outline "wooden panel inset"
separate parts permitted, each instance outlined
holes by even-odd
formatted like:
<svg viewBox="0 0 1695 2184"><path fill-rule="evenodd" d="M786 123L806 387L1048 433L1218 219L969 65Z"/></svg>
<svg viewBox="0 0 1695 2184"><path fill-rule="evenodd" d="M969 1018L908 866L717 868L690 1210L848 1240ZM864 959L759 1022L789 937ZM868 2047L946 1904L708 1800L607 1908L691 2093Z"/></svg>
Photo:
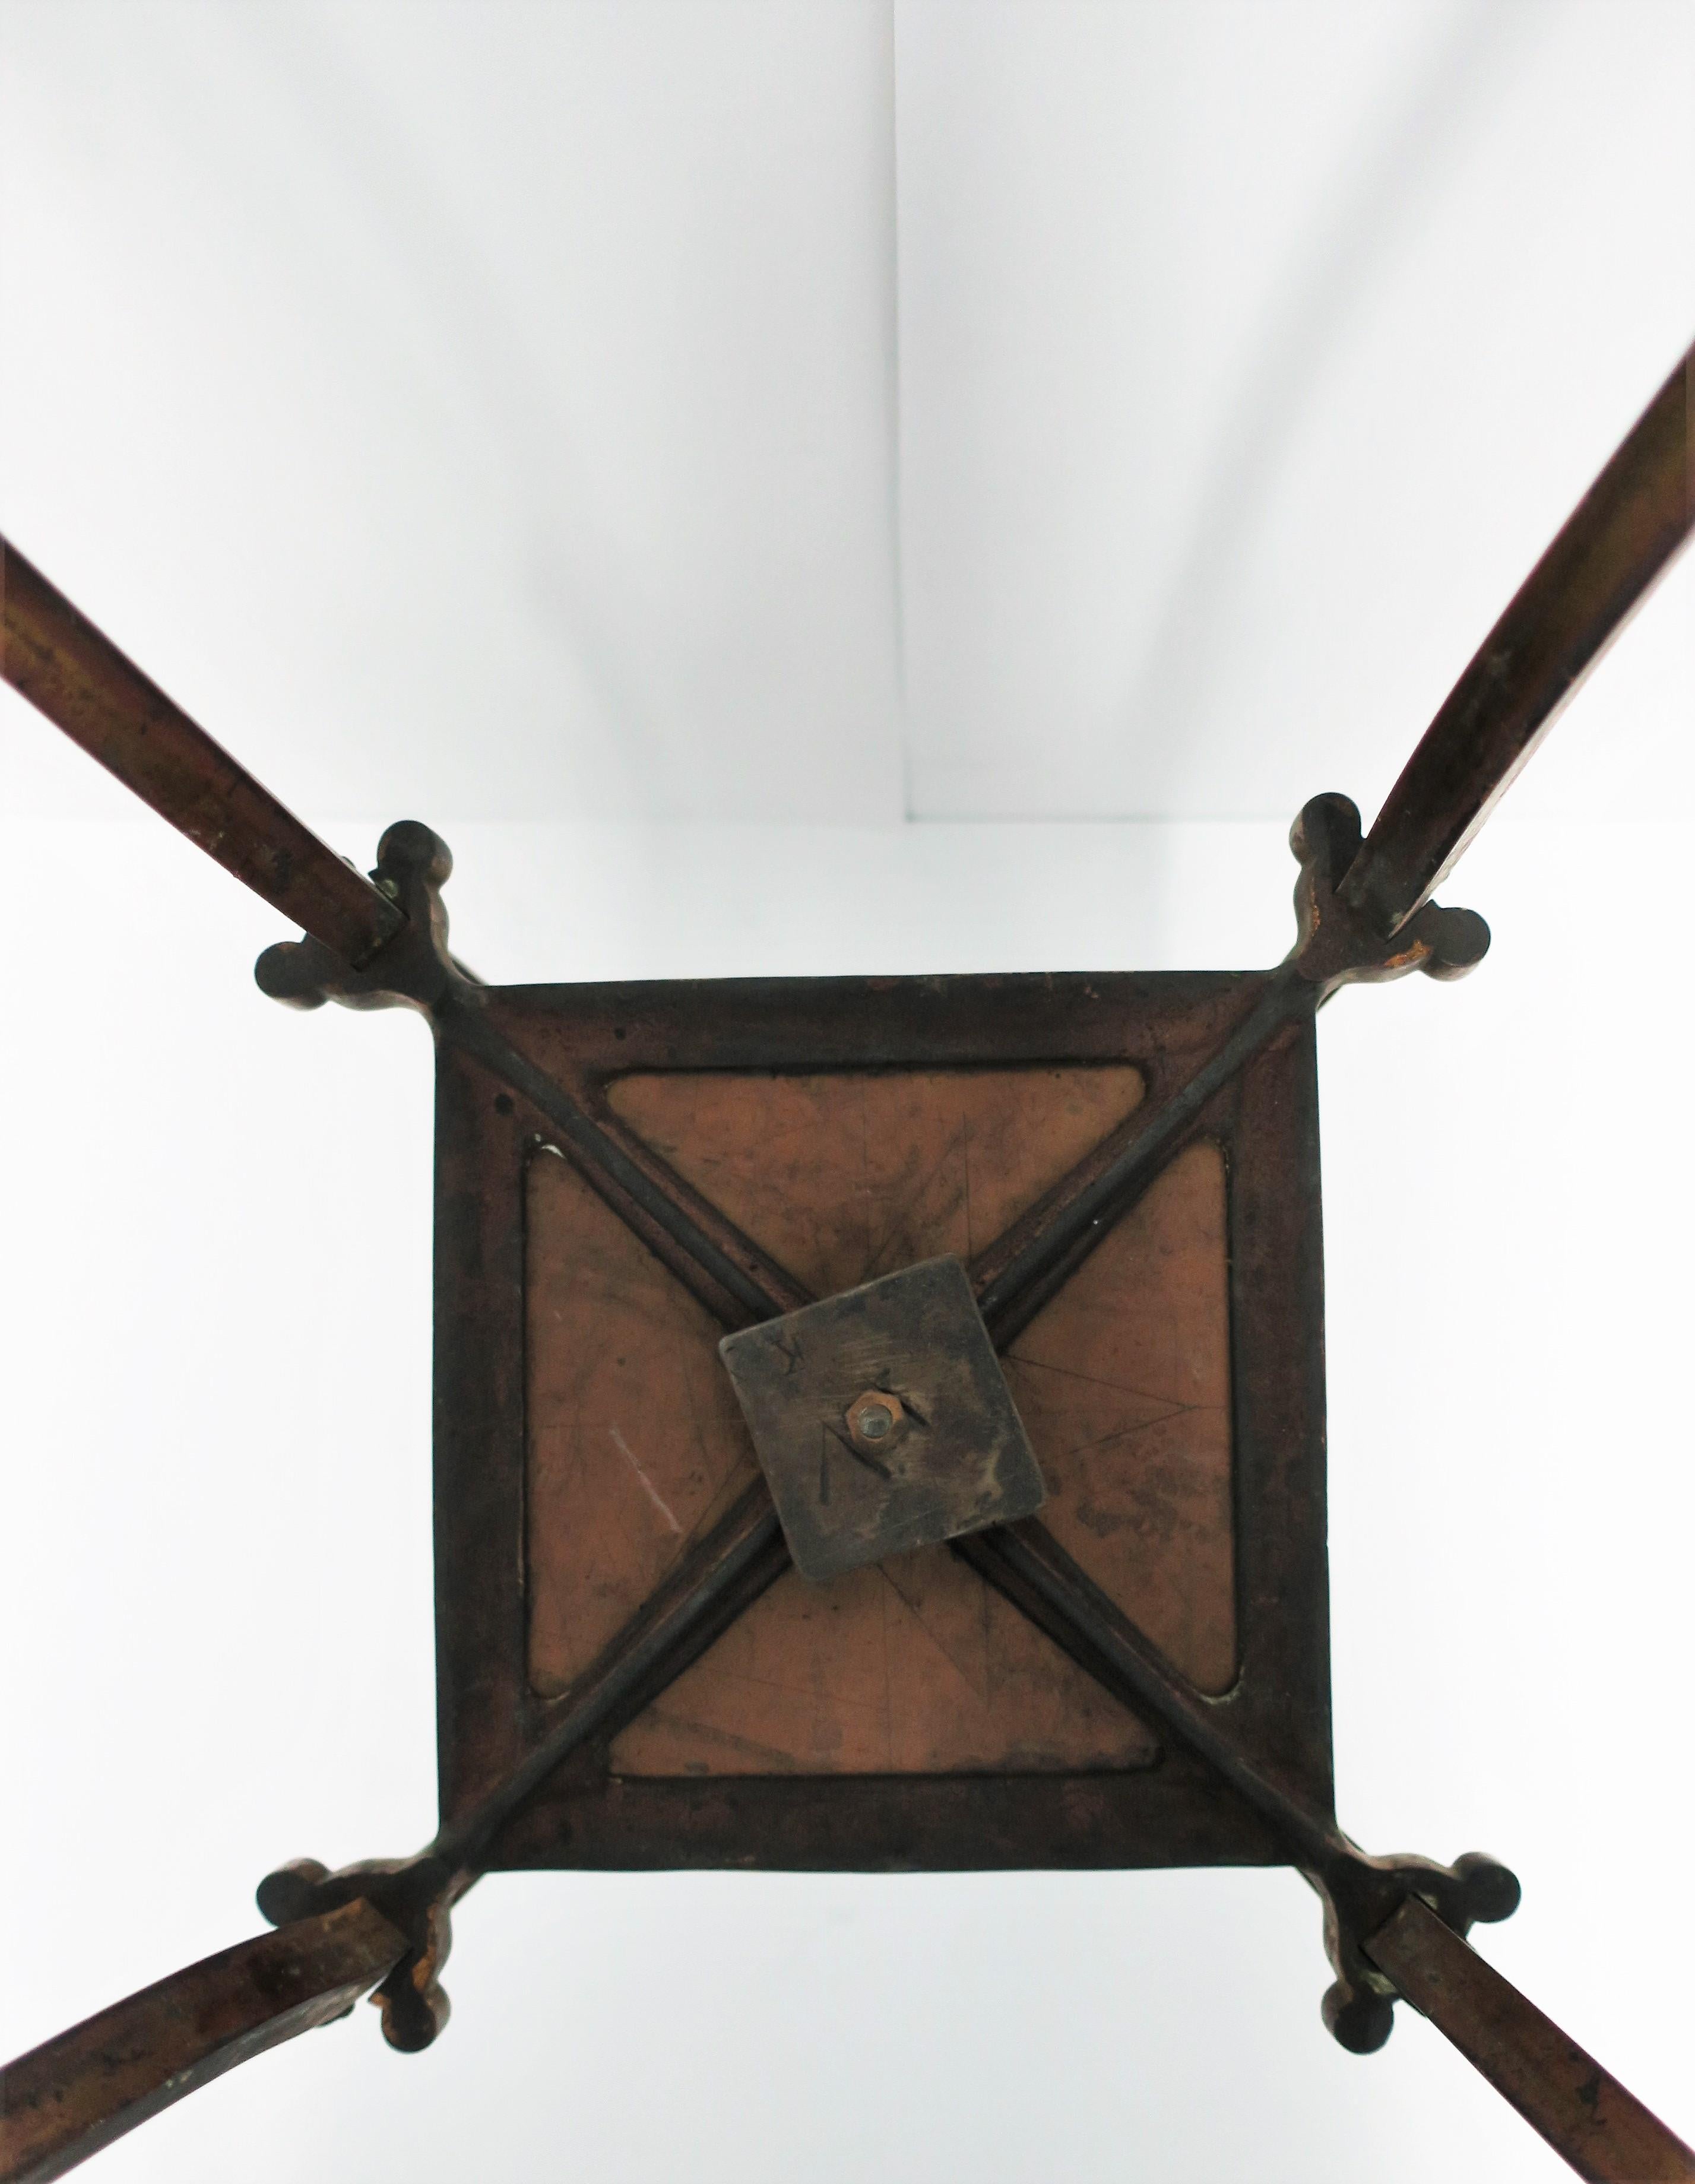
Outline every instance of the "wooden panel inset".
<svg viewBox="0 0 1695 2184"><path fill-rule="evenodd" d="M614 1111L673 1167L820 1297L945 1253L970 1260L1135 1109L1144 1082L1133 1067L1098 1067L766 1075L698 1072L633 1075L615 1082L608 1095Z"/></svg>
<svg viewBox="0 0 1695 2184"><path fill-rule="evenodd" d="M612 1744L611 1769L622 1776L1070 1771L1146 1764L1157 1750L1149 1732L945 1547L933 1547L815 1585L791 1572L730 1628L707 1654Z"/></svg>
<svg viewBox="0 0 1695 2184"><path fill-rule="evenodd" d="M544 1696L561 1692L639 1607L694 1538L717 1519L758 1470L744 1424L716 1348L722 1329L561 1156L543 1153L532 1159L527 1172L526 1278L528 1450L527 1510L530 1683Z"/></svg>
<svg viewBox="0 0 1695 2184"><path fill-rule="evenodd" d="M1234 1584L1229 1290L1224 1162L1218 1145L1202 1140L1181 1153L1015 1342L1002 1364L1050 1490L1041 1520L1095 1580L1203 1691L1222 1693L1235 1681L1237 1655Z"/></svg>
<svg viewBox="0 0 1695 2184"><path fill-rule="evenodd" d="M612 1770L624 1776L1073 1770L1145 1765L1156 1749L1149 1733L945 1550L928 1550L818 1587L785 1577L612 1747ZM1204 1690L1227 1689L1234 1673L1227 1273L1223 1157L1205 1143L1183 1154L1018 1340L1006 1370L1051 1491L1043 1516L1077 1558ZM565 1162L541 1156L530 1167L527 1255L530 1674L544 1695L566 1688L753 1474L751 1448L715 1346L721 1329ZM1142 1090L1132 1068L1039 1068L911 1073L638 1075L614 1087L614 1108L698 1189L821 1295L942 1252L980 1249L1126 1117Z"/></svg>

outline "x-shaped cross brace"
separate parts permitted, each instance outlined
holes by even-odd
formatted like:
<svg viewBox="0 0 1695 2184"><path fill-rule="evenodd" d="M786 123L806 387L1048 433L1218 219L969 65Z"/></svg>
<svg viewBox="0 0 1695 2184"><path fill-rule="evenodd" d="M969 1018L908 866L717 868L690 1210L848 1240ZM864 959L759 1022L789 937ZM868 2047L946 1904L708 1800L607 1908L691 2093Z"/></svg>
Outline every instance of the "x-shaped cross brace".
<svg viewBox="0 0 1695 2184"><path fill-rule="evenodd" d="M1324 2000L1324 2020L1344 2046L1366 2052L1388 2037L1396 1988L1363 1947L1410 1895L1427 1904L1455 1934L1514 1910L1519 1889L1507 1869L1474 1853L1451 1868L1414 1858L1369 1858L1268 1765L1239 1747L1217 1711L1093 1582L1034 1518L953 1539L954 1552L1118 1700L1156 1723L1257 1813L1321 1895L1335 1982ZM532 1110L604 1199L730 1331L799 1311L817 1301L800 1282L636 1138L588 1107L490 1022L481 987L450 955L441 894L452 860L441 839L414 822L386 833L373 880L406 913L407 925L359 971L311 939L267 950L255 973L265 992L293 1006L410 1006ZM1426 904L1388 941L1339 900L1338 886L1362 846L1358 812L1344 797L1312 801L1296 822L1297 941L1288 960L1252 988L1238 1021L1184 1084L1144 1117L1128 1142L1107 1139L972 1262L967 1272L991 1338L1003 1351L1182 1148L1230 1078L1345 983L1407 974L1459 977L1482 958L1488 929L1473 913ZM558 1703L551 1725L528 1756L412 1861L330 1874L298 1864L267 1878L260 1907L277 1921L325 1913L362 1893L413 1937L411 1952L381 1990L388 2036L403 2048L427 2045L445 2017L437 1974L446 1949L445 1905L469 1886L498 1834L563 1761L589 1740L610 1737L677 1679L791 1563L768 1490L759 1481L683 1562Z"/></svg>
<svg viewBox="0 0 1695 2184"><path fill-rule="evenodd" d="M1481 921L1428 900L1583 677L1695 527L1695 349L1681 359L1491 632L1430 726L1363 843L1356 810L1340 796L1315 799L1296 821L1298 941L1286 961L1249 989L1241 1017L1209 1058L1104 1156L1085 1162L969 1268L983 1319L1003 1351L1185 1143L1231 1077L1346 983L1402 974L1460 975L1487 946ZM402 2048L428 2045L447 2015L439 1981L451 1904L476 1878L499 1830L572 1750L633 1718L789 1567L788 1552L767 1490L756 1484L703 1540L560 1701L547 1733L520 1765L413 1858L328 1872L304 1861L266 1878L260 1908L283 1929L192 1966L36 2048L0 2073L0 2184L42 2184L220 2070L337 2014L376 1984L388 2038ZM92 626L29 562L0 540L0 673L143 800L312 936L261 957L259 983L283 1000L412 1006L532 1108L606 1202L729 1330L799 1310L809 1301L794 1279L616 1123L599 1120L492 1026L473 978L449 955L438 892L451 864L438 838L413 823L388 830L371 882L342 862ZM1695 2154L1464 1944L1467 1926L1512 1911L1518 1884L1495 1862L1370 1858L1219 1727L1219 1710L1174 1669L1034 1520L957 1539L953 1549L1118 1698L1162 1727L1258 1814L1323 1897L1335 1981L1325 2018L1345 2046L1369 2050L1386 2037L1397 1992L1422 2009L1581 2174L1599 2180L1695 2178Z"/></svg>

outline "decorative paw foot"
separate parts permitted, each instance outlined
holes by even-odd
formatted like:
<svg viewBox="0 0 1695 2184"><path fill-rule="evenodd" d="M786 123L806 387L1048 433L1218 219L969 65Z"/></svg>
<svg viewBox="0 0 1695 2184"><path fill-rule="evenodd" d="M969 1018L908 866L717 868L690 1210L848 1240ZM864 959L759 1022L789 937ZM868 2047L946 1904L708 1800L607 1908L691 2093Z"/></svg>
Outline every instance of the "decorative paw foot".
<svg viewBox="0 0 1695 2184"><path fill-rule="evenodd" d="M1475 967L1487 950L1491 938L1486 922L1475 912L1426 903L1389 939L1340 898L1341 883L1362 846L1359 811L1347 796L1327 792L1305 805L1290 832L1291 848L1302 866L1295 893L1298 939L1290 961L1298 972L1327 994L1346 982L1391 980L1417 970L1438 979L1457 979Z"/></svg>
<svg viewBox="0 0 1695 2184"><path fill-rule="evenodd" d="M430 2045L446 2025L451 2008L438 1976L451 1947L450 1907L471 1880L438 1858L425 1855L409 1860L370 1860L332 1872L315 1860L297 1860L267 1875L256 1892L260 1912L274 1926L328 1911L363 1897L409 1939L409 1949L370 1997L381 2009L383 2035L390 2045L404 2052L418 2052Z"/></svg>
<svg viewBox="0 0 1695 2184"><path fill-rule="evenodd" d="M448 921L440 893L454 866L451 854L444 842L425 825L408 820L389 827L381 839L372 882L406 913L407 923L357 970L321 943L311 939L276 944L263 952L254 967L260 990L287 1006L312 1010L332 1000L358 1009L410 1006L429 1014L451 993L475 983L448 950Z"/></svg>

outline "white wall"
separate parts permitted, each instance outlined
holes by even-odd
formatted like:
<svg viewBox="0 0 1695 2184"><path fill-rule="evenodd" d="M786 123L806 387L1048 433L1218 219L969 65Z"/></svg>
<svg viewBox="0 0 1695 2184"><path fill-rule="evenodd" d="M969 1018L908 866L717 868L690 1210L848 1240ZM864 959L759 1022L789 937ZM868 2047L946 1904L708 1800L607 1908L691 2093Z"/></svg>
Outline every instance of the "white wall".
<svg viewBox="0 0 1695 2184"><path fill-rule="evenodd" d="M0 0L0 526L337 845L368 861L384 819L421 816L454 843L456 941L490 978L1263 964L1288 945L1288 817L1323 788L1374 804L1491 618L1695 328L1695 0ZM277 1860L409 1850L433 1824L428 1485L430 1068L413 1019L277 1011L248 976L278 922L0 690L1 902L12 1006L0 1164L0 2053L254 1929L253 1885ZM1689 2134L1687 1890L1690 1234L1682 952L1695 807L1695 554L1651 601L1445 893L1491 917L1496 949L1469 983L1345 994L1323 1019L1338 1782L1344 1824L1374 1849L1495 1850L1523 1875L1525 1905L1485 1951ZM542 1876L489 1880L462 1908L449 2032L421 2059L391 2056L369 2011L238 2073L99 2159L105 2175L202 2184L490 2178L1024 2181L1508 2178L1564 2173L1424 2024L1356 2061L1324 2036L1317 1906L1286 1873L918 1879Z"/></svg>
<svg viewBox="0 0 1695 2184"><path fill-rule="evenodd" d="M1380 801L1415 735L1549 536L1695 332L1695 0L0 0L0 526L193 710L312 809L509 818L1288 817L1317 780ZM1628 730L1683 809L1695 808L1695 663L1644 638L1569 772L1524 783L1525 809L1627 816L1631 790L1610 755ZM21 767L11 790L44 811L75 795Z"/></svg>
<svg viewBox="0 0 1695 2184"><path fill-rule="evenodd" d="M410 1016L293 1015L260 1000L247 969L277 921L164 828L117 821L14 828L2 880L15 1030L4 1080L5 1295L3 1977L0 2048L12 2053L176 1964L256 1929L254 1884L285 1856L349 1858L412 1848L433 1824L427 1434L430 1087L426 1033ZM1675 1878L1694 1778L1684 1709L1691 1527L1685 1013L1675 959L1691 838L1680 823L1565 828L1499 821L1447 892L1491 917L1495 950L1469 982L1347 993L1323 1017L1338 1788L1343 1824L1373 1849L1494 1850L1521 1873L1525 1906L1483 1950L1687 2133L1691 1908ZM188 2184L423 2178L934 2180L1514 2179L1565 2172L1429 2027L1407 2014L1378 2058L1344 2056L1318 2023L1324 1968L1315 1900L1286 1872L908 1878L544 1875L490 1879L460 1908L449 2030L424 2057L391 2055L369 2010L228 2077L98 2159L105 2174ZM665 829L463 825L430 813L456 846L455 943L490 978L1259 963L1283 951L1292 865L1273 826ZM337 844L368 856L377 822L327 826ZM51 735L14 707L8 731Z"/></svg>

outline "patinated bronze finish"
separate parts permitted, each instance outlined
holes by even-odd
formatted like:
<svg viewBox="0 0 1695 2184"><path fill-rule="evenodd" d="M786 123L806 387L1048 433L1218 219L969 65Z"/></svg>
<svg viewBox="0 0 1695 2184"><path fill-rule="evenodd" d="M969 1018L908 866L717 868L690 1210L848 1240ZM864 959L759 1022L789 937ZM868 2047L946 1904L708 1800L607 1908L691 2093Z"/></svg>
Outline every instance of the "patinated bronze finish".
<svg viewBox="0 0 1695 2184"><path fill-rule="evenodd" d="M499 989L480 984L447 949L445 845L414 822L389 829L369 883L344 867L19 558L0 549L6 677L166 816L307 929L259 961L264 990L295 1006L411 1006L430 1020L438 1056L436 1495L442 1824L423 1851L331 1872L306 1859L266 1876L259 1907L280 1930L178 1974L21 2059L3 2075L0 2179L53 2176L218 2070L324 2020L372 1986L393 2045L423 2048L443 2025L449 1908L484 1870L511 1865L962 1866L1289 1862L1320 1894L1333 1971L1324 2020L1350 2049L1380 2045L1399 1997L1425 2012L1584 2176L1695 2179L1695 2154L1466 1947L1468 1928L1514 1911L1519 1884L1496 1860L1369 1857L1335 1824L1330 1790L1313 1015L1343 983L1469 971L1488 946L1483 921L1428 897L1563 701L1695 524L1688 430L1692 351L1559 536L1431 727L1368 837L1345 797L1315 798L1295 822L1296 944L1270 972Z"/></svg>
<svg viewBox="0 0 1695 2184"><path fill-rule="evenodd" d="M922 1262L722 1339L719 1346L800 1575L816 1583L1036 1511L1046 1496L1041 1475L960 1259L945 1257Z"/></svg>

